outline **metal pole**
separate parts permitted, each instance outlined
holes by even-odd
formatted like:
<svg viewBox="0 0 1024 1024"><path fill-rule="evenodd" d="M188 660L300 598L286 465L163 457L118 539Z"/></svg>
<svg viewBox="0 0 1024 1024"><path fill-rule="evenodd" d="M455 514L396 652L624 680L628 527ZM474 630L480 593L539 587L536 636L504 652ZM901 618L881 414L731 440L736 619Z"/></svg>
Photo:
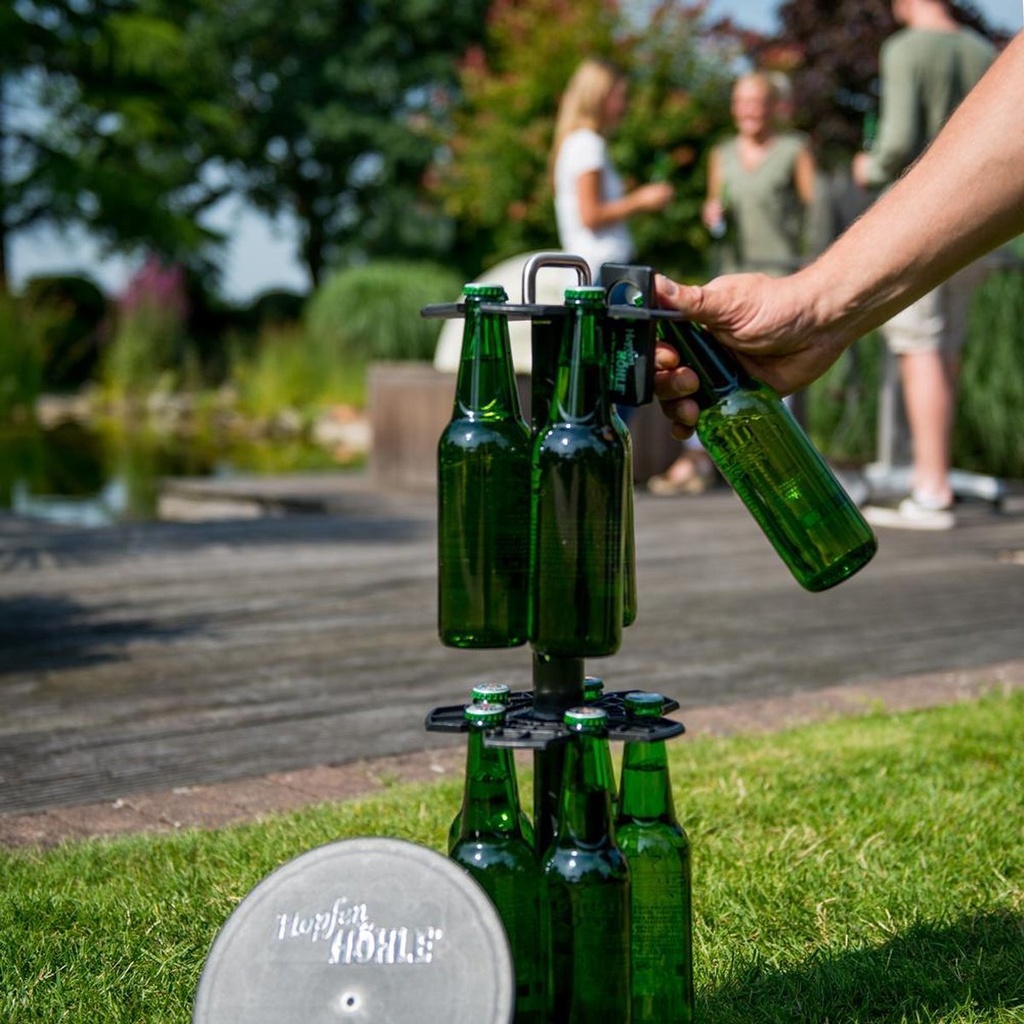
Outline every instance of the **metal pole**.
<svg viewBox="0 0 1024 1024"><path fill-rule="evenodd" d="M534 701L533 706L534 717L561 724L566 710L583 703L584 661L579 658L545 656L533 652ZM556 742L534 752L534 826L538 855L542 855L553 841L556 831L565 748L564 743Z"/></svg>

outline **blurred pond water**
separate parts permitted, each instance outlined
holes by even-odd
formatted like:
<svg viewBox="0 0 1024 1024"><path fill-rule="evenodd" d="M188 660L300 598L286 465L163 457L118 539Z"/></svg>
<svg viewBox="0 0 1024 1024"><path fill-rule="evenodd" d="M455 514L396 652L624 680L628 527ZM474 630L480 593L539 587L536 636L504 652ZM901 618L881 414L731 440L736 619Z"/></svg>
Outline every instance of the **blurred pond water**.
<svg viewBox="0 0 1024 1024"><path fill-rule="evenodd" d="M96 527L118 522L156 519L161 479L168 476L227 477L243 473L280 473L344 468L325 447L300 438L254 439L223 438L211 435L179 436L138 428L102 430L67 421L49 429L36 426L0 428L0 509L27 517L75 526Z"/></svg>

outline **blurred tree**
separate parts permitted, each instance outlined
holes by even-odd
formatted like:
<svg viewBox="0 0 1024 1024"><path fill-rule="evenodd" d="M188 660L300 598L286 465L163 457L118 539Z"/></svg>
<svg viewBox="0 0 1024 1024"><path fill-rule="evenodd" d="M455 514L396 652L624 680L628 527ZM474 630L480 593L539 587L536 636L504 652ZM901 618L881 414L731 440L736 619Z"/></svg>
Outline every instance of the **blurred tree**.
<svg viewBox="0 0 1024 1024"><path fill-rule="evenodd" d="M297 7L291 0L203 0L209 47L230 55L227 101L240 128L219 151L232 182L249 202L272 216L285 210L295 215L303 227L302 256L314 283L319 283L326 265L352 263L377 255L435 256L451 246L450 226L425 196L422 179L437 146L434 126L453 100L455 59L483 33L487 0L308 0Z"/></svg>
<svg viewBox="0 0 1024 1024"><path fill-rule="evenodd" d="M113 249L144 249L211 275L214 268L200 257L217 235L199 225L199 214L233 191L270 215L288 210L303 226L302 257L316 283L328 262L354 262L380 254L435 255L450 245L450 225L424 197L423 178L437 142L432 126L453 98L454 61L483 31L487 0L308 0L297 8L288 0L14 0L0 9L0 71L4 86L4 112L16 98L23 114L0 124L2 232L23 230L44 219L60 226L81 223Z"/></svg>
<svg viewBox="0 0 1024 1024"><path fill-rule="evenodd" d="M890 0L786 0L779 7L780 34L759 47L754 58L760 66L784 71L792 75L796 126L810 133L823 165L847 164L851 155L862 147L865 115L877 112L879 103L878 58L881 44L895 29ZM1006 37L992 31L972 3L954 1L952 5L957 19L999 43L1006 42Z"/></svg>
<svg viewBox="0 0 1024 1024"><path fill-rule="evenodd" d="M432 172L432 186L458 224L456 252L465 275L476 275L481 269L513 254L557 246L548 155L559 98L576 65L586 56L606 56L632 73L630 110L612 142L613 159L625 179L634 182L667 175L677 187L677 197L670 208L656 218L636 218L630 223L643 258L682 275L700 271L708 243L698 217L704 190L703 158L707 149L728 126L728 87L735 59L753 39L728 22L706 23L703 5L667 1L648 5L641 18L635 7L608 0L494 0L483 45L470 50L458 71L463 101L455 113L449 143Z"/></svg>
<svg viewBox="0 0 1024 1024"><path fill-rule="evenodd" d="M6 244L10 234L46 221L59 227L80 223L110 248L127 251L144 246L169 258L192 256L214 236L197 225L197 212L223 195L223 186L205 187L203 175L213 137L233 133L228 109L214 101L218 55L197 53L185 26L194 8L191 0L15 0L0 9L0 32L4 41L0 54L4 117L0 125L0 270L6 266Z"/></svg>

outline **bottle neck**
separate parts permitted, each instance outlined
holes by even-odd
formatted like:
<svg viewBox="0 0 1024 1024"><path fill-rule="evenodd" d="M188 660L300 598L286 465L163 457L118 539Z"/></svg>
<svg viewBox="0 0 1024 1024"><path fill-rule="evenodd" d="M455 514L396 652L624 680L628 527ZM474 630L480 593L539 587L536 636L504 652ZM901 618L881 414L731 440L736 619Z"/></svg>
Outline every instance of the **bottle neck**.
<svg viewBox="0 0 1024 1024"><path fill-rule="evenodd" d="M566 753L564 779L561 794L558 834L558 845L596 847L610 842L611 834L612 779L607 775L611 763L607 748L608 740L604 735L576 734L570 741Z"/></svg>
<svg viewBox="0 0 1024 1024"><path fill-rule="evenodd" d="M494 313L483 313L479 299L467 298L465 302L465 316L462 349L457 379L454 409L454 415L488 419L521 418L518 396L512 364L511 351L506 318Z"/></svg>
<svg viewBox="0 0 1024 1024"><path fill-rule="evenodd" d="M693 396L701 408L711 406L736 390L756 387L755 382L743 368L734 354L703 327L690 321L668 320L662 322L665 340L676 348L683 363L694 370L699 380L698 392Z"/></svg>
<svg viewBox="0 0 1024 1024"><path fill-rule="evenodd" d="M552 420L571 423L585 423L596 426L610 425L610 405L607 397L606 360L598 307L572 303L563 338L552 406Z"/></svg>
<svg viewBox="0 0 1024 1024"><path fill-rule="evenodd" d="M470 727L467 746L467 755L460 839L483 835L500 836L506 838L521 835L514 777L511 766L511 752L501 748L485 746L483 729Z"/></svg>
<svg viewBox="0 0 1024 1024"><path fill-rule="evenodd" d="M640 821L660 821L672 824L676 823L671 791L665 745L663 741L628 741L623 752L621 787L618 814L620 820L625 819Z"/></svg>

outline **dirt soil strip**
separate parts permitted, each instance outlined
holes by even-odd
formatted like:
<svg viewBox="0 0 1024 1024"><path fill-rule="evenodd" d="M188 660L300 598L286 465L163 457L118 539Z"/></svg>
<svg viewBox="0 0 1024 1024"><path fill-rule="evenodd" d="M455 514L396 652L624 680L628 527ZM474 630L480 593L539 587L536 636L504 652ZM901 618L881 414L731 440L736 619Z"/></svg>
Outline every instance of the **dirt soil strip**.
<svg viewBox="0 0 1024 1024"><path fill-rule="evenodd" d="M418 753L272 774L264 777L127 795L112 802L60 807L32 814L0 815L0 847L52 847L62 842L139 832L164 833L186 828L211 829L321 803L341 801L374 793L391 784L432 780L461 773L464 759L463 745L453 737L452 746ZM974 669L912 676L859 684L849 684L786 696L752 699L728 705L684 709L678 713L690 736L776 731L844 716L861 715L881 710L896 712L928 708L968 700L992 691L1007 692L1024 687L1024 661L1016 660Z"/></svg>

